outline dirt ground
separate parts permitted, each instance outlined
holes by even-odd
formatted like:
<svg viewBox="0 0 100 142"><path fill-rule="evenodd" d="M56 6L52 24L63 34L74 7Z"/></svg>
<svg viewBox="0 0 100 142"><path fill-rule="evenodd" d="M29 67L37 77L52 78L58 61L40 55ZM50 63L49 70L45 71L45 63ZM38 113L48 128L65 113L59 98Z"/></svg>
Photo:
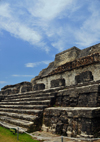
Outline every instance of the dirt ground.
<svg viewBox="0 0 100 142"><path fill-rule="evenodd" d="M42 141L43 139L43 142L96 142L100 142L100 140L94 140L96 141L87 140L89 141L86 140L82 141L84 140L80 140L70 139L63 137L63 141L62 141L61 136L59 136L55 134L49 133L51 132L38 131L37 132L33 132L32 134L34 139L41 140Z"/></svg>

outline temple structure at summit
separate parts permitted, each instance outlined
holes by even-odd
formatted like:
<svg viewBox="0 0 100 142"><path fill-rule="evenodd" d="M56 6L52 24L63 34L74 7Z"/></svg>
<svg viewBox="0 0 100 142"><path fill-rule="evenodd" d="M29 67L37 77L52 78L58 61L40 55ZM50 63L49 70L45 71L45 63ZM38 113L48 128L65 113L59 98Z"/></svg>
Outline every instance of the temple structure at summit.
<svg viewBox="0 0 100 142"><path fill-rule="evenodd" d="M70 137L85 137L87 138L100 137L100 44L97 44L90 47L81 50L76 47L73 47L58 54L56 54L54 62L51 62L48 67L42 70L39 75L32 79L31 82L23 82L13 85L8 85L2 88L0 92L0 125L4 126L8 128L13 127L17 128L19 126L21 132L26 131L30 132L39 130L48 131L62 135Z"/></svg>

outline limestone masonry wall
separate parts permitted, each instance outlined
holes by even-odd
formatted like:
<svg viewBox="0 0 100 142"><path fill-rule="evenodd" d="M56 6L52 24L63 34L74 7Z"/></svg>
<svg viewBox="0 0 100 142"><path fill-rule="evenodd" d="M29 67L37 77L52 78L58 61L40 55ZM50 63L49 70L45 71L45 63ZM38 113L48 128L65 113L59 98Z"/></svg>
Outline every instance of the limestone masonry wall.
<svg viewBox="0 0 100 142"><path fill-rule="evenodd" d="M2 88L0 94L4 95L8 95L12 94L21 93L25 92L32 91L32 84L29 82L23 82L13 85L8 85Z"/></svg>
<svg viewBox="0 0 100 142"><path fill-rule="evenodd" d="M100 134L99 135L100 127L100 108L85 108L75 107L77 108L71 107L66 108L64 107L55 107L57 108L52 107L54 108L49 108L45 109L44 113L44 117L43 121L44 125L42 126L42 130L45 131L51 132L70 137L83 137L87 138L98 137Z"/></svg>
<svg viewBox="0 0 100 142"><path fill-rule="evenodd" d="M76 79L75 81L76 76L83 72L85 72L90 71L92 74L94 82L95 81L100 80L100 74L99 76L100 72L100 64L96 63L96 64L89 65L82 67L69 71L68 71L61 73L57 74L59 73L49 76L50 77L46 77L36 80L36 84L40 84L41 83L45 84L45 89L47 89L51 88L51 81L54 80L61 79L65 79L65 86L75 85L76 83Z"/></svg>
<svg viewBox="0 0 100 142"><path fill-rule="evenodd" d="M77 73L79 74L84 71L84 69L86 66L89 66L89 68L87 67L87 71L91 71L91 72L93 71L95 78L94 76L95 81L96 80L100 80L98 79L97 78L95 73L94 73L94 69L91 70L91 67L88 65L93 65L93 66L97 64L98 64L99 67L100 57L100 44L97 44L95 45L82 50L78 49L77 47L73 47L60 53L55 56L55 61L49 64L49 66L45 69L42 70L39 75L32 79L31 82L33 85L39 82L40 83L44 83L46 89L51 87L50 86L49 78L51 82L50 76L52 76L56 79L61 79L64 74L64 72L66 72L70 74L70 73L73 69L73 73L75 72L77 76ZM68 77L69 76L65 77L65 83L68 78ZM97 68L97 75L98 73L98 66ZM79 69L78 72L77 71L77 69ZM57 75L57 77L55 76L53 75ZM65 85L67 85L66 82ZM83 68L83 71L82 70ZM70 86L70 83L69 84Z"/></svg>
<svg viewBox="0 0 100 142"><path fill-rule="evenodd" d="M75 85L74 84L76 83L75 79L76 81L76 76L77 76L83 72L90 71L92 76L94 77L90 79L95 81L100 80L100 75L99 77L100 71L100 54L98 53L94 53L96 54L88 55L90 56L80 58L71 62L68 62L58 67L52 71L47 75L43 77L39 77L36 79L35 80L35 84L34 82L32 83L33 85L36 84L41 84L41 83L45 85L45 89L47 89L51 88L51 81L54 80L61 79L65 79L65 86Z"/></svg>
<svg viewBox="0 0 100 142"><path fill-rule="evenodd" d="M70 62L74 60L78 57L81 50L76 47L73 47L69 49L62 52L58 54L56 54L54 64L55 68L56 67L60 66L66 63L66 62Z"/></svg>
<svg viewBox="0 0 100 142"><path fill-rule="evenodd" d="M70 107L99 107L100 105L100 85L96 84L94 84L90 85L82 86L78 87L78 86L71 88L62 90L57 93L55 105L57 106Z"/></svg>

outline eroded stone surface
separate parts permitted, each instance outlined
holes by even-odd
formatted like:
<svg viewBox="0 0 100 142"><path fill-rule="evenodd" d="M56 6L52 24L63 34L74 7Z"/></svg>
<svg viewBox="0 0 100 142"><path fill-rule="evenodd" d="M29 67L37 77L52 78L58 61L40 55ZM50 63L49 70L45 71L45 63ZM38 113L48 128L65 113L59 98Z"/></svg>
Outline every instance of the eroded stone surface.
<svg viewBox="0 0 100 142"><path fill-rule="evenodd" d="M61 91L60 91L57 93L55 105L58 106L71 107L75 107L77 106L82 107L86 106L84 107L91 107L100 106L100 95L99 97L100 91L100 85L96 84L92 84L94 85L89 85L77 87L69 88L70 89L65 89Z"/></svg>
<svg viewBox="0 0 100 142"><path fill-rule="evenodd" d="M0 90L2 90L1 94L2 92L2 95L6 95L6 96L11 94L15 94L25 92L32 91L32 84L29 82L23 82L13 85L8 85L4 87Z"/></svg>
<svg viewBox="0 0 100 142"><path fill-rule="evenodd" d="M59 79L55 80L52 80L51 83L51 88L60 87L61 86L65 86L65 79Z"/></svg>
<svg viewBox="0 0 100 142"><path fill-rule="evenodd" d="M93 77L95 74L93 72L94 69L90 69L92 68L88 65L97 64L99 61L100 63L100 44L99 44L92 46L88 48L81 50L75 47L71 48L60 53L55 56L55 61L49 64L49 65L46 69L42 70L38 76L31 80L32 84L37 83L45 83L45 86L47 83L48 85L51 80L52 79L48 80L47 81L47 77L53 76L53 78L57 79L59 78L53 75L55 75L59 76L60 79L62 77L58 75L62 73L64 74L64 72L69 71L69 72L74 69L76 70L76 75L82 72L81 69L81 67L83 67L89 66L89 70L88 67L87 68L87 70L91 71L93 73ZM67 75L66 78L63 74L63 78L65 78L65 81L68 77ZM98 78L94 77L94 80L98 80ZM80 68L78 72L77 73L77 68ZM45 88L50 88L50 86L49 84L48 87ZM85 70L83 69L83 71L87 71ZM74 73L75 72L71 73L74 74ZM41 80L42 79L44 80Z"/></svg>
<svg viewBox="0 0 100 142"><path fill-rule="evenodd" d="M33 88L33 90L41 90L45 89L45 86L42 82L41 84L35 84Z"/></svg>
<svg viewBox="0 0 100 142"><path fill-rule="evenodd" d="M88 82L93 80L93 76L91 71L85 71L87 72L83 72L76 76L75 77L76 84L81 83Z"/></svg>
<svg viewBox="0 0 100 142"><path fill-rule="evenodd" d="M86 137L90 138L99 136L100 126L100 107L96 108L87 108L81 107L83 108L77 107L58 107L51 107L53 108L49 108L45 109L44 114L44 119L43 117L44 126L43 124L42 129L45 131L49 131L53 133L58 133L56 134L64 135L70 137Z"/></svg>

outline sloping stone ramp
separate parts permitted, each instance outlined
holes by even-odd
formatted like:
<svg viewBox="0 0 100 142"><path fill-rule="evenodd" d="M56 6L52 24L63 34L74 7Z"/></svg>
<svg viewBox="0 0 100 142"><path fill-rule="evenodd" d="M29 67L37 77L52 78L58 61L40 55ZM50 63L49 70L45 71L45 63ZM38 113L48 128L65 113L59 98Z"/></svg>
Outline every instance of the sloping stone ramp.
<svg viewBox="0 0 100 142"><path fill-rule="evenodd" d="M25 131L30 132L34 131L39 130L41 129L42 121L43 112L44 108L46 108L53 105L55 102L55 94L51 92L50 94L47 90L46 92L40 91L36 91L38 92L30 92L11 95L5 97L5 99L0 102L0 121L0 125L2 125L1 123L3 123L4 124L6 128L15 128L19 127L20 132L21 132ZM21 130L22 128L23 130Z"/></svg>

